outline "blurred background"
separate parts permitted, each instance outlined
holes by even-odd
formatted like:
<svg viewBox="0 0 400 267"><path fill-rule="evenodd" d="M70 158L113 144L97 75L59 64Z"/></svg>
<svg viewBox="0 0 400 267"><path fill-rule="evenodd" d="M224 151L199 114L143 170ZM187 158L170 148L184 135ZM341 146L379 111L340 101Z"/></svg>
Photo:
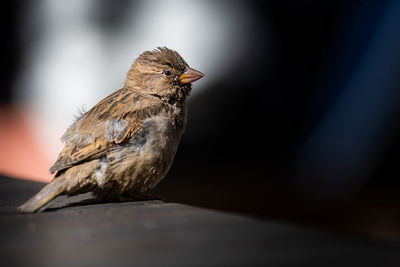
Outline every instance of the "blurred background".
<svg viewBox="0 0 400 267"><path fill-rule="evenodd" d="M122 87L127 70L141 52L163 46L177 50L192 67L204 72L207 76L195 83L189 101L188 124L171 171L157 189L167 200L247 214L264 219L293 222L371 236L375 238L400 239L400 156L400 1L369 0L339 1L286 0L282 1L109 1L63 1L41 0L37 1L7 1L3 3L2 43L0 126L0 173L17 178L46 182L52 179L48 171L62 147L60 137L81 109L87 110L104 97Z"/></svg>

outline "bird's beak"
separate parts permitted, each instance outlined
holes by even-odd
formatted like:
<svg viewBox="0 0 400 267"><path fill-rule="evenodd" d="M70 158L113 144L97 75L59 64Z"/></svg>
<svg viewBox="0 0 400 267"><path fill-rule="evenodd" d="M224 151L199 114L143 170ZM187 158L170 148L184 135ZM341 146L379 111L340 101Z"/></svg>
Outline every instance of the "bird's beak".
<svg viewBox="0 0 400 267"><path fill-rule="evenodd" d="M179 80L181 84L186 84L194 82L201 78L205 75L199 71L196 70L189 67L187 67L187 69L183 74L179 76Z"/></svg>

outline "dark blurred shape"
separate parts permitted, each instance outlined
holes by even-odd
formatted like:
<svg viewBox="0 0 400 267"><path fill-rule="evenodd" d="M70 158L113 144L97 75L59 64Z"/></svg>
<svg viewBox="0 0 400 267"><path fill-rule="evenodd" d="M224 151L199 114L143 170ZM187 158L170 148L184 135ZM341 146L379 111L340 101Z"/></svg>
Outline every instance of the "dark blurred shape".
<svg viewBox="0 0 400 267"><path fill-rule="evenodd" d="M9 103L12 99L12 86L15 78L20 56L21 56L18 46L17 34L18 22L19 17L18 14L19 9L19 5L12 1L5 1L2 5L2 17L0 29L0 35L2 38L0 48L1 48L2 58L0 66L0 80L1 84L0 97L0 105L5 103Z"/></svg>
<svg viewBox="0 0 400 267"><path fill-rule="evenodd" d="M382 15L372 17L382 17L370 28L374 29L370 35L367 46L358 61L355 65L338 95L300 151L298 161L301 174L309 185L308 191L315 190L319 197L331 197L352 196L360 190L372 175L393 143L395 137L399 135L398 126L400 110L398 103L400 99L399 87L400 83L399 75L400 65L400 21L398 17L400 13L400 3L396 1L386 5ZM363 7L361 14L375 12L379 9L372 4L369 8ZM325 98L321 96L316 99L318 103ZM349 38L350 45L354 37ZM357 51L360 47L352 48ZM364 18L368 22L372 20Z"/></svg>

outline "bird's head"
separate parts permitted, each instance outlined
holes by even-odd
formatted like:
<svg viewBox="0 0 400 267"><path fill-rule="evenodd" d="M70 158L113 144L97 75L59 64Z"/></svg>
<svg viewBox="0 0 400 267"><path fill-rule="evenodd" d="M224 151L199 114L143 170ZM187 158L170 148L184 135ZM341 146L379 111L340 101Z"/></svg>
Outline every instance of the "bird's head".
<svg viewBox="0 0 400 267"><path fill-rule="evenodd" d="M173 100L185 100L191 89L191 83L203 77L204 74L194 69L190 68L183 58L175 51L164 47L160 47L155 50L145 52L140 55L133 64L127 75L125 83L125 87L140 88L141 92L154 95L168 101Z"/></svg>

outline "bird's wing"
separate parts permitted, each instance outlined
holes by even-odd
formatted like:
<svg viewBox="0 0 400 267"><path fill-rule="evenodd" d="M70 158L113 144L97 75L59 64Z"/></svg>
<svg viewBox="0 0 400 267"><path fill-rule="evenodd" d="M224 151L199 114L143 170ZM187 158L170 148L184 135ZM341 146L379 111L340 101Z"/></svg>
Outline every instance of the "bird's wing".
<svg viewBox="0 0 400 267"><path fill-rule="evenodd" d="M50 169L51 173L68 168L78 163L100 157L107 151L114 146L128 141L133 137L141 132L143 125L145 119L162 111L163 106L152 98L146 97L133 90L123 88L105 98L80 118L75 121L62 137L65 144L55 163Z"/></svg>

